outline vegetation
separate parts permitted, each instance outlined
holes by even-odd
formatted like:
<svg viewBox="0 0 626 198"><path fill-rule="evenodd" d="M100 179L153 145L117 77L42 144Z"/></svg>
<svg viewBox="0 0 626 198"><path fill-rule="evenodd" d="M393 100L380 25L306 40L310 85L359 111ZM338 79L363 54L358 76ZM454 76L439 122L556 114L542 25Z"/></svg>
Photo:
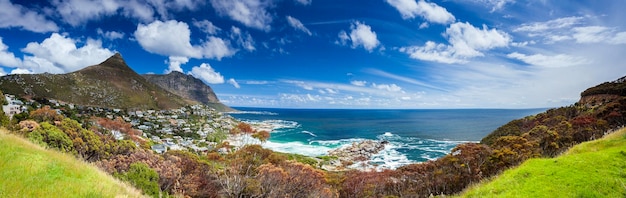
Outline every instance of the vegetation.
<svg viewBox="0 0 626 198"><path fill-rule="evenodd" d="M461 197L575 197L626 197L626 147L626 128L605 138L594 141L583 143L572 148L564 154L556 158L530 159L516 168L508 170L493 180L473 187L461 195Z"/></svg>
<svg viewBox="0 0 626 198"><path fill-rule="evenodd" d="M124 184L96 168L69 155L55 151L45 149L16 136L9 134L4 130L0 130L0 197L119 197L142 197L141 193L129 186Z"/></svg>
<svg viewBox="0 0 626 198"><path fill-rule="evenodd" d="M623 142L611 140L611 143L588 143L583 145L597 145L586 150L574 149L570 152L574 158L548 159L561 154L574 145L599 138L626 124L626 96L604 94L584 96L579 103L566 107L551 109L543 113L512 121L487 136L479 143L460 144L447 155L439 159L379 172L356 171L338 172L323 171L315 168L334 159L327 157L316 159L298 155L278 153L261 147L257 141L243 142L245 146L237 148L224 141L230 135L234 137L250 136L261 140L261 144L270 137L268 132L255 130L252 126L243 123L220 130L207 136L206 140L218 143L213 149L205 153L193 153L186 151L168 151L163 154L156 154L149 149L149 142L143 138L142 134L121 118L111 119L99 114L91 115L100 117L86 119L83 114L81 122L71 119L84 112L59 113L49 107L32 109L30 114L21 116L19 123L9 124L17 133L47 147L72 154L86 161L94 163L105 171L131 183L151 196L228 197L421 197L456 194L473 184L495 176L530 159L526 164L536 167L561 166L573 166L577 171L566 172L556 168L543 170L509 171L513 180L521 180L502 184L500 188L530 184L526 191L539 186L538 182L531 179L536 175L556 175L558 179L549 182L566 184L587 173L583 167L591 165L580 160L591 162L597 169L590 169L601 178L614 178L610 181L603 181L587 178L587 189L599 188L598 192L586 194L578 190L568 191L568 196L624 196L624 188L618 188L624 183L624 159ZM124 133L128 139L119 141L113 138L112 131ZM602 190L597 185L610 185L619 191ZM613 87L602 89L618 89L626 80L621 80ZM490 193L507 193L496 186ZM606 147L609 153L592 152ZM579 183L571 183L569 187L578 189ZM557 185L554 189L569 189ZM476 196L484 196L486 192L482 191ZM547 190L545 195L551 195L553 191ZM46 100L40 100L40 104L46 104Z"/></svg>

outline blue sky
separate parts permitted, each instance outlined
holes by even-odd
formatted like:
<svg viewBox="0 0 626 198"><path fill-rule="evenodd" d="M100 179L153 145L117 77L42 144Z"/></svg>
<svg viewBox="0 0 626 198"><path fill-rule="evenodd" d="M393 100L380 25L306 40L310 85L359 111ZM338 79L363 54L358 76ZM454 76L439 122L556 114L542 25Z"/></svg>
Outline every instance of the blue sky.
<svg viewBox="0 0 626 198"><path fill-rule="evenodd" d="M101 1L79 0L28 1L0 0L0 74L31 73L63 73L75 71L100 62L117 52L121 53L129 65L139 73L165 73L179 71L195 76L214 88L221 101L232 106L300 108L523 108L564 106L576 102L585 88L626 75L626 11L626 1L618 0L593 1L453 0L440 1L410 0L212 0L208 1L186 0L109 0Z"/></svg>

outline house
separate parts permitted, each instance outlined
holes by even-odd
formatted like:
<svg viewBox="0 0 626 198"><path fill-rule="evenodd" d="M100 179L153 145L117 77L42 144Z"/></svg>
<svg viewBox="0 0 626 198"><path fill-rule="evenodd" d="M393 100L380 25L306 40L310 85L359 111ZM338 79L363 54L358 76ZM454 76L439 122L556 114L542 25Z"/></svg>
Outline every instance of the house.
<svg viewBox="0 0 626 198"><path fill-rule="evenodd" d="M121 131L115 130L113 130L111 131L113 135L116 140L123 140L124 136L123 133L119 132Z"/></svg>
<svg viewBox="0 0 626 198"><path fill-rule="evenodd" d="M152 146L151 145L151 149L157 153L161 154L165 152L166 150L166 146L162 144L157 144Z"/></svg>

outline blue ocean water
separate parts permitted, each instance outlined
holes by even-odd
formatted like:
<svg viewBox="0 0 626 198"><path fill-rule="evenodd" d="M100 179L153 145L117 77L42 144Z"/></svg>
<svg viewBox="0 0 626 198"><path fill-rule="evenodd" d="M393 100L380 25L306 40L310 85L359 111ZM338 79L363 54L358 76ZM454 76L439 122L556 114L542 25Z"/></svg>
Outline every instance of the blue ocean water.
<svg viewBox="0 0 626 198"><path fill-rule="evenodd" d="M273 129L270 140L262 145L275 151L315 156L325 155L328 151L360 141L367 140L386 140L390 142L384 150L370 159L367 163L380 168L396 168L403 165L435 159L443 156L458 144L466 142L476 142L500 126L512 120L541 112L546 109L471 109L449 110L365 110L293 109L244 108L236 108L242 112L230 114L235 118L252 124L264 126Z"/></svg>

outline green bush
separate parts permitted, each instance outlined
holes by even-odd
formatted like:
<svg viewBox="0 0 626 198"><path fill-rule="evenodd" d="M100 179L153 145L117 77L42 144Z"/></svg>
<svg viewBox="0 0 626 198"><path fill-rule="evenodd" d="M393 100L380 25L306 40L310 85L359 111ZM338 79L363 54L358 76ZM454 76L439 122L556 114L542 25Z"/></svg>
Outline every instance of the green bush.
<svg viewBox="0 0 626 198"><path fill-rule="evenodd" d="M137 188L141 189L144 193L153 197L159 197L160 191L158 182L159 180L159 176L157 172L149 167L145 164L140 162L136 162L131 164L129 170L122 174L116 174L116 176L124 180L129 182Z"/></svg>

